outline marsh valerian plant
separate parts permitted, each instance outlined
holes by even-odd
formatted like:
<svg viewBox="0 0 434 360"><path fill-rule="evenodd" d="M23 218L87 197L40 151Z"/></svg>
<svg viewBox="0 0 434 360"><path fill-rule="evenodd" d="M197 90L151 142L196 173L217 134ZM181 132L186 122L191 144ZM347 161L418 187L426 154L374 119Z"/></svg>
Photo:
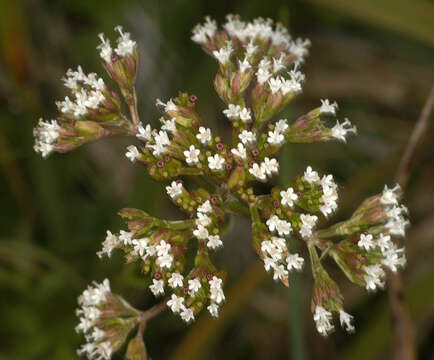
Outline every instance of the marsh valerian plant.
<svg viewBox="0 0 434 360"><path fill-rule="evenodd" d="M217 60L219 69L214 79L214 87L226 108L223 113L232 125L232 141L229 145L204 125L196 110L197 96L182 93L166 102L157 99L156 104L162 111L160 130L140 121L137 109L137 97L134 86L138 65L137 43L120 27L116 28L120 35L114 48L103 34L99 35L101 43L98 47L104 68L120 90L113 90L95 73L86 74L82 69L68 70L63 80L73 95L57 103L60 114L54 121L40 121L35 130L35 150L45 157L54 152L64 153L91 141L108 136L132 136L136 145L128 146L126 156L130 161L146 167L149 177L165 183L169 199L186 214L186 220L170 221L153 217L141 210L129 208L122 209L119 213L129 228L116 233L109 231L97 256L109 258L114 250L123 252L128 263L136 262L151 282L149 289L156 297L164 297L161 303L146 311L137 310L119 296L112 293L108 280L90 285L79 298L77 331L84 333L87 342L78 352L91 358L108 359L128 341L126 358L143 359L146 355L143 332L146 322L167 307L189 324L205 309L216 319L225 300L223 289L227 273L215 266L211 255L224 245L223 232L233 213L251 218L253 247L274 279L288 286L288 272L301 270L305 262L304 256L291 250L290 237L306 248L314 280L312 303L313 318L320 335L328 335L334 328L333 316L337 316L342 327L354 332L353 317L345 312L339 288L323 266L323 258L330 257L351 281L371 292L385 285L385 267L393 272L405 264L404 250L391 239L405 235L407 209L398 203L401 195L399 186L388 188L362 202L349 219L318 230L316 225L320 217L328 217L338 209L338 187L331 174L320 175L310 167L285 186L274 186L269 194L260 194L254 187L255 182L266 182L279 172L278 153L286 143L307 143L336 140L346 143L347 135L356 133L356 129L347 118L331 127L325 125L337 114L338 104L322 99L319 106L294 121L278 118L278 114L302 91L305 76L300 69L308 53L309 40L292 39L284 26L260 18L250 22L241 21L238 16L229 15L221 30L211 18L193 29L192 40L202 46L203 50ZM183 177L194 178L201 187L190 189L184 186ZM196 249L193 265L189 267L186 254L189 248ZM131 339L131 333L135 328L138 334Z"/></svg>

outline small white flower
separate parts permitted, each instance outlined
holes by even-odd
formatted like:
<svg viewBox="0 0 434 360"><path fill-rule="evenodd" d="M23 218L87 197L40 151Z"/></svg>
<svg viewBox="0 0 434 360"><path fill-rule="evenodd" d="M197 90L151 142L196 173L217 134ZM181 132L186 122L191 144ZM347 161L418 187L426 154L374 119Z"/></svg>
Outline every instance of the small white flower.
<svg viewBox="0 0 434 360"><path fill-rule="evenodd" d="M181 313L180 315L181 315L182 320L188 323L189 322L194 321L194 319L195 319L193 310L190 308L184 308Z"/></svg>
<svg viewBox="0 0 434 360"><path fill-rule="evenodd" d="M173 256L169 254L166 254L158 257L156 262L161 268L165 268L169 269L172 267L173 261Z"/></svg>
<svg viewBox="0 0 434 360"><path fill-rule="evenodd" d="M209 200L207 200L197 208L197 212L199 212L207 214L212 212L212 208L211 204Z"/></svg>
<svg viewBox="0 0 434 360"><path fill-rule="evenodd" d="M242 143L238 143L236 148L231 149L232 154L244 160L247 158L247 154L246 149Z"/></svg>
<svg viewBox="0 0 434 360"><path fill-rule="evenodd" d="M323 188L329 187L330 188L335 189L337 186L333 179L333 177L330 173L329 175L324 175L321 180L321 184Z"/></svg>
<svg viewBox="0 0 434 360"><path fill-rule="evenodd" d="M208 157L208 164L209 168L213 171L222 171L225 163L225 159L218 154L216 154L213 156Z"/></svg>
<svg viewBox="0 0 434 360"><path fill-rule="evenodd" d="M279 224L280 219L275 215L274 215L266 221L266 225L268 226L270 232L274 232L276 229L278 222Z"/></svg>
<svg viewBox="0 0 434 360"><path fill-rule="evenodd" d="M283 134L287 131L288 127L288 124L286 119L282 119L278 121L277 121L275 125L275 131L279 133Z"/></svg>
<svg viewBox="0 0 434 360"><path fill-rule="evenodd" d="M405 237L405 230L408 225L409 225L409 221L405 219L402 217L396 217L398 218L393 218L388 221L385 226L389 231L392 235Z"/></svg>
<svg viewBox="0 0 434 360"><path fill-rule="evenodd" d="M279 169L279 164L276 159L270 159L267 157L265 157L264 160L265 161L261 163L261 167L267 176L271 176L274 174L278 173Z"/></svg>
<svg viewBox="0 0 434 360"><path fill-rule="evenodd" d="M228 109L223 110L224 115L229 119L231 120L234 119L239 118L241 109L240 105L230 104L228 105Z"/></svg>
<svg viewBox="0 0 434 360"><path fill-rule="evenodd" d="M273 94L274 94L280 91L282 84L282 80L278 77L274 78L270 78L268 81L268 84L272 93Z"/></svg>
<svg viewBox="0 0 434 360"><path fill-rule="evenodd" d="M351 124L349 120L346 117L341 125L338 120L336 124L331 130L331 133L333 137L344 142L346 142L346 138L347 133L352 133L356 134L357 132L357 128Z"/></svg>
<svg viewBox="0 0 434 360"><path fill-rule="evenodd" d="M138 132L136 135L137 138L144 141L150 141L152 137L152 129L150 125L148 123L144 128L142 124L140 124L138 128Z"/></svg>
<svg viewBox="0 0 434 360"><path fill-rule="evenodd" d="M202 286L200 280L196 278L194 279L188 280L188 287L191 293L191 295L193 295L200 290Z"/></svg>
<svg viewBox="0 0 434 360"><path fill-rule="evenodd" d="M207 40L212 38L217 30L217 25L215 21L216 20L212 20L208 17L205 17L206 21L205 24L201 25L202 24L197 24L193 30L193 36L190 38L194 41L201 44L205 43Z"/></svg>
<svg viewBox="0 0 434 360"><path fill-rule="evenodd" d="M246 56L242 62L240 61L242 60L238 60L240 72L243 73L250 68L251 68L251 66L247 59L247 57Z"/></svg>
<svg viewBox="0 0 434 360"><path fill-rule="evenodd" d="M243 130L238 136L243 144L245 145L254 143L256 140L256 135L254 132L246 130Z"/></svg>
<svg viewBox="0 0 434 360"><path fill-rule="evenodd" d="M248 123L252 121L252 119L250 111L248 108L244 108L240 111L239 115L240 119L245 123Z"/></svg>
<svg viewBox="0 0 434 360"><path fill-rule="evenodd" d="M201 127L199 128L199 132L196 136L197 139L204 145L211 142L212 138L211 134L211 130L209 128Z"/></svg>
<svg viewBox="0 0 434 360"><path fill-rule="evenodd" d="M219 51L215 50L213 52L214 57L223 65L227 63L233 50L232 46L231 41L227 41L227 43L226 47L224 47L218 50Z"/></svg>
<svg viewBox="0 0 434 360"><path fill-rule="evenodd" d="M273 73L277 74L279 71L285 68L285 65L283 64L283 60L286 54L282 52L279 58L280 59L273 58Z"/></svg>
<svg viewBox="0 0 434 360"><path fill-rule="evenodd" d="M279 132L275 130L276 131L269 131L267 140L269 144L274 145L280 145L284 140L284 135Z"/></svg>
<svg viewBox="0 0 434 360"><path fill-rule="evenodd" d="M218 318L219 313L218 315L219 308L217 304L213 303L211 303L207 308L211 315L212 316L216 318Z"/></svg>
<svg viewBox="0 0 434 360"><path fill-rule="evenodd" d="M275 259L270 257L264 257L263 262L264 260L264 267L267 272L268 272L272 269L275 269L277 265Z"/></svg>
<svg viewBox="0 0 434 360"><path fill-rule="evenodd" d="M99 33L101 34L98 34L99 39L100 37L101 43L97 48L100 52L100 54L101 58L105 60L108 64L109 63L111 62L112 54L113 51L109 40L106 40L103 33Z"/></svg>
<svg viewBox="0 0 434 360"><path fill-rule="evenodd" d="M164 281L162 280L153 279L153 284L149 286L150 289L154 296L163 295L164 293Z"/></svg>
<svg viewBox="0 0 434 360"><path fill-rule="evenodd" d="M272 75L268 70L269 69L262 68L258 68L258 71L256 72L257 80L259 84L263 84L267 82Z"/></svg>
<svg viewBox="0 0 434 360"><path fill-rule="evenodd" d="M358 246L361 248L363 248L367 251L368 251L375 248L375 243L371 234L360 234L360 238L358 242Z"/></svg>
<svg viewBox="0 0 434 360"><path fill-rule="evenodd" d="M381 287L380 288L384 287L384 281L385 273L384 271L379 264L374 264L376 265L365 266L364 269L365 273L364 278L366 285L366 289L369 290L376 290L377 287Z"/></svg>
<svg viewBox="0 0 434 360"><path fill-rule="evenodd" d="M390 248L392 244L390 235L385 235L382 233L380 233L380 235L378 239L376 239L377 244L383 254Z"/></svg>
<svg viewBox="0 0 434 360"><path fill-rule="evenodd" d="M183 186L181 182L177 183L176 181L172 181L171 185L170 186L166 186L166 191L169 196L173 199L177 198L178 196L182 195L182 192Z"/></svg>
<svg viewBox="0 0 434 360"><path fill-rule="evenodd" d="M335 188L327 187L323 186L323 194L321 197L323 204L320 208L320 211L325 215L323 216L327 216L337 209L337 200L338 198L337 193Z"/></svg>
<svg viewBox="0 0 434 360"><path fill-rule="evenodd" d="M201 225L204 227L206 227L211 224L212 220L211 219L208 215L204 214L205 213L198 212L196 222L195 220L196 225Z"/></svg>
<svg viewBox="0 0 434 360"><path fill-rule="evenodd" d="M284 267L283 265L279 265L274 268L273 280L283 280L287 279L288 272Z"/></svg>
<svg viewBox="0 0 434 360"><path fill-rule="evenodd" d="M249 169L249 173L257 179L261 181L267 180L266 179L266 172L265 174L264 168L256 163L254 163L252 167Z"/></svg>
<svg viewBox="0 0 434 360"><path fill-rule="evenodd" d="M253 40L250 40L248 44L244 47L246 47L246 54L247 56L251 56L256 52L258 47L255 44L254 46Z"/></svg>
<svg viewBox="0 0 434 360"><path fill-rule="evenodd" d="M319 176L317 172L312 170L311 166L310 167L309 165L304 173L304 179L310 184L318 182L320 180Z"/></svg>
<svg viewBox="0 0 434 360"><path fill-rule="evenodd" d="M147 238L144 238L140 239L136 239L132 240L133 250L134 253L141 257L145 256L148 245L149 240Z"/></svg>
<svg viewBox="0 0 434 360"><path fill-rule="evenodd" d="M302 224L300 228L300 234L305 238L309 238L312 234L312 230L314 226L315 226L318 219L318 217L314 215L305 214L301 214L300 217L301 222L302 220Z"/></svg>
<svg viewBox="0 0 434 360"><path fill-rule="evenodd" d="M195 148L194 144L189 147L189 150L186 150L184 151L184 155L186 159L187 164L190 165L198 164L199 162L199 158L200 150Z"/></svg>
<svg viewBox="0 0 434 360"><path fill-rule="evenodd" d="M132 244L132 238L133 234L131 232L127 232L121 229L119 237L119 241L123 243L126 247L127 246Z"/></svg>
<svg viewBox="0 0 434 360"><path fill-rule="evenodd" d="M400 184L396 184L394 188L389 189L386 184L385 186L380 200L382 204L388 206L393 205L397 205L398 203L398 195L401 189L399 185Z"/></svg>
<svg viewBox="0 0 434 360"><path fill-rule="evenodd" d="M223 245L223 243L221 240L219 235L210 235L208 238L207 246L212 249L216 249Z"/></svg>
<svg viewBox="0 0 434 360"><path fill-rule="evenodd" d="M329 113L335 115L336 115L336 110L338 107L337 103L336 102L332 103L330 103L328 99L322 100L321 98L321 102L320 113L324 114L325 113Z"/></svg>
<svg viewBox="0 0 434 360"><path fill-rule="evenodd" d="M387 267L393 272L397 272L399 266L400 267L404 267L406 263L406 259L404 251L404 248L397 248L397 246L396 245L392 243L390 247L384 253L385 258L382 260L382 264Z"/></svg>
<svg viewBox="0 0 434 360"><path fill-rule="evenodd" d="M351 323L353 319L353 316L349 314L342 310L340 310L339 313L339 315L341 327L345 329L346 331L351 333L355 331L355 328L353 324Z"/></svg>
<svg viewBox="0 0 434 360"><path fill-rule="evenodd" d="M279 236L283 236L288 235L292 232L292 228L291 223L284 220L279 220L279 221L276 226L276 229L279 235Z"/></svg>
<svg viewBox="0 0 434 360"><path fill-rule="evenodd" d="M166 103L162 102L161 100L157 98L156 101L156 105L164 108L164 112L169 112L178 110L176 104L173 103L172 99L168 99L170 100Z"/></svg>
<svg viewBox="0 0 434 360"><path fill-rule="evenodd" d="M296 253L294 254L288 254L287 259L286 257L287 268L289 271L293 269L297 270L301 270L304 264L304 258L300 256L298 256L300 255Z"/></svg>
<svg viewBox="0 0 434 360"><path fill-rule="evenodd" d="M321 306L316 306L315 310L314 317L313 317L318 331L321 335L325 336L333 330L334 328L333 324L331 323L332 317L332 313L328 311Z"/></svg>
<svg viewBox="0 0 434 360"><path fill-rule="evenodd" d="M164 240L161 240L159 244L156 247L157 252L157 256L164 256L168 254L171 248L171 245Z"/></svg>
<svg viewBox="0 0 434 360"><path fill-rule="evenodd" d="M185 309L184 302L185 299L182 297L178 297L177 295L173 294L172 293L171 298L167 303L167 306L175 313L179 313L179 312L184 310Z"/></svg>
<svg viewBox="0 0 434 360"><path fill-rule="evenodd" d="M173 272L170 278L169 277L168 283L171 288L183 287L183 281L184 277L180 274L176 272L174 274Z"/></svg>
<svg viewBox="0 0 434 360"><path fill-rule="evenodd" d="M106 234L107 234L106 238L102 244L103 245L102 249L98 252L97 251L97 255L100 259L105 253L108 257L111 257L111 254L114 248L115 248L119 241L118 237L114 234L107 230Z"/></svg>
<svg viewBox="0 0 434 360"><path fill-rule="evenodd" d="M193 231L193 235L197 238L201 240L209 239L208 238L209 234L207 229L203 226L202 225L198 225L197 227L198 228Z"/></svg>
<svg viewBox="0 0 434 360"><path fill-rule="evenodd" d="M116 53L120 56L132 55L136 42L130 39L130 34L128 33L123 33L122 28L121 26L118 26L114 29L120 33L120 37L118 40L118 45L115 50Z"/></svg>
<svg viewBox="0 0 434 360"><path fill-rule="evenodd" d="M281 199L281 203L284 207L285 206L293 207L294 203L298 198L297 194L294 193L294 189L291 187L290 187L285 191L281 191L280 193Z"/></svg>
<svg viewBox="0 0 434 360"><path fill-rule="evenodd" d="M174 133L176 130L176 118L173 118L169 120L167 120L163 118L159 119L162 123L161 129L167 131L171 133Z"/></svg>
<svg viewBox="0 0 434 360"><path fill-rule="evenodd" d="M127 151L128 150L125 155L130 161L134 163L136 160L140 158L140 153L135 145L131 145L127 147Z"/></svg>

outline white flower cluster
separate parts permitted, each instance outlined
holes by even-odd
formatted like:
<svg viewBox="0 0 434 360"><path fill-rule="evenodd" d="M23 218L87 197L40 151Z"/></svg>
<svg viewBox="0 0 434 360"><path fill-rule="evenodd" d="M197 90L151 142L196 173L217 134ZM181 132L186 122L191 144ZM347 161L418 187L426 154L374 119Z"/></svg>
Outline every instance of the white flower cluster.
<svg viewBox="0 0 434 360"><path fill-rule="evenodd" d="M105 89L105 84L102 78L97 78L96 73L85 74L80 66L78 66L77 70L68 69L66 76L63 80L66 87L70 89L75 97L72 101L67 95L64 100L56 102L58 109L63 113L78 117L85 116L89 110L96 110L104 99L105 98L103 92Z"/></svg>
<svg viewBox="0 0 434 360"><path fill-rule="evenodd" d="M217 25L215 20L211 20L209 16L205 18L206 22L202 25L198 23L193 30L193 35L191 38L194 42L202 44L204 43L213 37L217 30Z"/></svg>
<svg viewBox="0 0 434 360"><path fill-rule="evenodd" d="M268 134L267 142L271 145L273 145L277 146L283 143L285 138L284 139L284 135L288 129L288 124L286 119L282 119L277 122L276 122L275 126L274 131L269 131Z"/></svg>
<svg viewBox="0 0 434 360"><path fill-rule="evenodd" d="M301 236L304 238L308 238L312 236L312 230L314 226L315 226L318 219L318 217L314 215L305 214L301 214L300 217L302 224L299 231Z"/></svg>
<svg viewBox="0 0 434 360"><path fill-rule="evenodd" d="M320 210L324 216L327 216L334 212L337 208L337 201L338 197L337 192L337 186L333 179L333 175L324 175L321 180L317 172L312 170L312 169L309 165L304 173L304 179L310 184L316 183L320 183L322 187L323 194L321 197L322 204Z"/></svg>
<svg viewBox="0 0 434 360"><path fill-rule="evenodd" d="M227 109L223 110L224 115L230 120L234 120L239 119L244 123L248 123L252 121L251 113L250 109L249 109L245 107L243 108L242 109L240 105L233 104L229 104Z"/></svg>
<svg viewBox="0 0 434 360"><path fill-rule="evenodd" d="M326 336L334 330L334 326L332 322L333 316L331 312L327 310L324 307L316 305L314 315L313 317L316 325L317 330L321 335ZM355 329L352 323L353 318L354 317L342 310L339 310L339 318L342 329L343 328L348 332L354 332Z"/></svg>
<svg viewBox="0 0 434 360"><path fill-rule="evenodd" d="M212 225L212 220L210 216L209 216L212 212L212 207L210 202L211 201L207 200L197 208L197 217L195 221L196 228L193 231L193 235L198 239L206 242L207 247L214 250L222 246L223 244L218 234L213 235L209 233L209 226Z"/></svg>
<svg viewBox="0 0 434 360"><path fill-rule="evenodd" d="M295 65L294 69L288 72L290 77L291 78L287 79L282 76L271 77L269 70L271 63L267 60L263 60L260 62L257 74L257 78L259 83L263 83L266 81L273 95L274 94L281 92L283 96L287 95L289 93L298 93L302 91L302 84L305 79L305 75L297 70L298 64Z"/></svg>
<svg viewBox="0 0 434 360"><path fill-rule="evenodd" d="M404 237L406 228L409 224L408 220L404 218L404 214L408 214L408 209L403 205L399 206L398 201L398 195L397 195L400 191L400 186L397 184L394 188L390 189L386 185L383 191L382 196L380 200L386 212L388 219L386 226L388 230L392 235Z"/></svg>
<svg viewBox="0 0 434 360"><path fill-rule="evenodd" d="M35 142L34 149L36 153L41 153L42 157L46 157L50 154L53 149L53 145L59 137L59 133L60 127L55 119L50 122L46 122L40 119L37 127L34 128L33 134L35 138Z"/></svg>
<svg viewBox="0 0 434 360"><path fill-rule="evenodd" d="M302 62L308 53L307 47L311 44L308 40L296 39L294 42L289 34L287 29L277 22L273 30L273 22L269 19L258 18L250 22L241 21L238 15L227 15L227 22L222 26L231 38L238 38L241 42L250 44L248 48L247 54L251 55L256 51L254 41L259 39L259 43L271 40L272 45L277 46L284 44L285 50L296 56L298 62ZM203 44L212 39L217 30L216 22L207 17L205 24L196 26L193 30L192 40L198 43Z"/></svg>
<svg viewBox="0 0 434 360"><path fill-rule="evenodd" d="M101 313L99 309L99 306L106 301L106 294L111 292L110 287L109 280L105 279L101 284L94 283L92 287L91 285L78 297L78 301L80 308L76 310L76 313L79 318L79 323L75 329L77 333L84 333L87 343L81 346L79 350L77 351L78 355L85 355L90 359L110 359L112 352L112 347L110 341L104 341L104 331L94 325L99 318Z"/></svg>
<svg viewBox="0 0 434 360"><path fill-rule="evenodd" d="M222 280L214 275L208 282L210 304L207 308L213 317L218 317L219 306L225 299L225 297L222 288ZM176 314L180 314L181 318L187 323L193 321L195 318L193 308L187 308L185 304L185 298L182 296L178 296L173 293L167 303L168 307ZM202 288L202 284L199 278L195 278L188 280L188 286L189 294L193 296ZM172 288L183 287L184 285L184 277L178 273L174 273L169 280L169 284Z"/></svg>
<svg viewBox="0 0 434 360"><path fill-rule="evenodd" d="M115 30L119 32L120 36L117 40L117 47L113 50L119 56L124 57L128 55L132 55L136 45L135 41L131 40L131 35L127 32L124 33L121 26L116 26ZM100 56L106 63L111 63L113 55L113 51L112 46L111 48L110 40L104 38L104 34L101 33L97 36L101 39L101 44L97 48L100 52Z"/></svg>
<svg viewBox="0 0 434 360"><path fill-rule="evenodd" d="M210 156L207 158L208 162L208 166L210 170L215 172L220 171L222 171L224 168L225 162L226 162L224 158L218 154L213 155L215 156Z"/></svg>
<svg viewBox="0 0 434 360"><path fill-rule="evenodd" d="M273 176L273 175L278 173L279 169L279 165L278 161L274 158L271 159L267 157L265 157L263 163L262 161L259 165L258 163L253 163L252 167L249 169L249 173L258 180L260 181L264 181L269 177Z"/></svg>
<svg viewBox="0 0 434 360"><path fill-rule="evenodd" d="M296 253L294 254L290 254L285 239L280 237L273 236L270 240L266 240L261 243L261 250L263 254L264 267L266 271L274 270L273 279L276 280L287 281L288 271L294 270L301 270L304 263L304 259Z"/></svg>

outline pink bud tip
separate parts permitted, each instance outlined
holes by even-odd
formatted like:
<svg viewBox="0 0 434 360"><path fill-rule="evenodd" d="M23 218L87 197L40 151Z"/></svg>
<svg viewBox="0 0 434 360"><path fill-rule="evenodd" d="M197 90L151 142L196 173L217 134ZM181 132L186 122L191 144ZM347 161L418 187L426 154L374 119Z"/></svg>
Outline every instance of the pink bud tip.
<svg viewBox="0 0 434 360"><path fill-rule="evenodd" d="M273 202L273 206L276 208L278 208L280 206L280 202L278 200L274 200Z"/></svg>
<svg viewBox="0 0 434 360"><path fill-rule="evenodd" d="M210 273L206 275L208 281L211 281L213 278L214 277L212 273L211 275Z"/></svg>
<svg viewBox="0 0 434 360"><path fill-rule="evenodd" d="M243 167L244 165L244 164L241 160L239 163L238 161L238 166Z"/></svg>
<svg viewBox="0 0 434 360"><path fill-rule="evenodd" d="M154 278L158 280L161 279L162 276L160 272L158 272L154 274Z"/></svg>
<svg viewBox="0 0 434 360"><path fill-rule="evenodd" d="M184 294L188 294L189 293L189 289L188 288L184 288L183 290Z"/></svg>
<svg viewBox="0 0 434 360"><path fill-rule="evenodd" d="M223 150L224 146L222 143L218 143L216 146L218 150Z"/></svg>
<svg viewBox="0 0 434 360"><path fill-rule="evenodd" d="M156 164L157 167L159 168L163 168L164 166L164 162L162 160L158 160Z"/></svg>
<svg viewBox="0 0 434 360"><path fill-rule="evenodd" d="M192 94L189 98L189 101L193 103L195 103L197 100L197 96L193 95Z"/></svg>
<svg viewBox="0 0 434 360"><path fill-rule="evenodd" d="M211 198L210 199L213 204L216 204L218 200L219 199L215 196L211 196Z"/></svg>
<svg viewBox="0 0 434 360"><path fill-rule="evenodd" d="M232 164L226 164L226 170L230 171L232 168Z"/></svg>
<svg viewBox="0 0 434 360"><path fill-rule="evenodd" d="M181 184L184 182L182 180L178 179L177 181L176 179L176 184Z"/></svg>
<svg viewBox="0 0 434 360"><path fill-rule="evenodd" d="M170 162L171 158L169 156L165 156L164 160L166 163Z"/></svg>
<svg viewBox="0 0 434 360"><path fill-rule="evenodd" d="M297 192L298 199L299 197L300 199L302 195L301 192Z"/></svg>
<svg viewBox="0 0 434 360"><path fill-rule="evenodd" d="M257 157L259 154L259 150L257 149L253 149L252 151L252 155L255 157Z"/></svg>
<svg viewBox="0 0 434 360"><path fill-rule="evenodd" d="M248 167L253 167L254 163L253 159L252 161L249 161L248 165L250 166Z"/></svg>
<svg viewBox="0 0 434 360"><path fill-rule="evenodd" d="M227 156L229 157L233 157L233 153L229 150L228 149Z"/></svg>

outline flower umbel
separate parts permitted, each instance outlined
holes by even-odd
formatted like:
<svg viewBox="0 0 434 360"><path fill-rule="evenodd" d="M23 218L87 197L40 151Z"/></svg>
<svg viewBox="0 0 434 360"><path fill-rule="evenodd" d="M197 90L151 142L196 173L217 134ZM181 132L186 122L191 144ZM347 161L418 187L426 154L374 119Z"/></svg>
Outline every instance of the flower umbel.
<svg viewBox="0 0 434 360"><path fill-rule="evenodd" d="M157 99L156 104L161 112L161 129L153 129L139 120L137 98L134 86L138 62L137 43L120 27L116 27L119 37L114 48L103 34L99 35L101 43L98 47L103 67L119 87L113 91L95 73L85 74L81 67L67 71L64 84L73 94L57 103L60 115L51 121L40 120L35 129L35 151L46 157L53 152L64 153L88 142L107 136L128 135L135 144L128 146L125 155L132 163L145 167L149 176L163 183L169 199L187 216L184 220L171 221L153 217L141 210L126 208L119 212L129 229L116 232L108 231L98 257L110 257L114 251L122 251L128 263L137 263L146 279L144 283L155 297L162 297L161 308L166 307L188 324L194 321L205 307L216 319L226 299L223 289L227 274L214 265L213 254L224 245L224 232L232 213L249 216L252 224L252 241L255 251L275 280L289 287L288 272L302 270L304 263L310 262L315 282L312 299L313 318L319 333L324 336L334 330L333 316L338 314L341 326L349 332L354 332L353 317L343 310L343 299L338 286L323 267L322 257L330 256L350 280L371 291L384 286L385 267L394 272L405 265L405 253L393 239L405 235L408 211L400 202L401 192L399 186L384 189L382 193L365 200L348 220L320 229L321 220L327 220L338 208L338 187L331 174L322 174L310 166L286 186L274 186L269 193L259 193L253 185L257 182L267 182L280 171L278 155L284 144L339 140L345 143L349 134L356 134L356 128L346 119L330 128L326 126L326 116L336 116L338 104L322 98L319 106L294 121L279 118L279 114L302 91L305 76L300 69L308 53L309 40L293 39L283 26L261 18L247 23L238 17L230 14L220 30L216 22L207 17L205 23L194 28L192 39L218 62L218 70L213 84L224 105L223 114L232 128L232 142L227 144L204 124L196 108L198 97L181 92L166 102ZM88 288L79 299L80 323L76 330L85 333L87 343L78 352L91 358L108 359L121 348L131 330L137 326L139 330L131 349L137 346L145 352L142 338L143 326L147 313L134 309L119 297L112 294L107 280ZM197 177L205 186L193 189L183 182L184 176ZM297 253L292 249L291 241L299 242L301 250ZM120 325L112 329L110 324Z"/></svg>

